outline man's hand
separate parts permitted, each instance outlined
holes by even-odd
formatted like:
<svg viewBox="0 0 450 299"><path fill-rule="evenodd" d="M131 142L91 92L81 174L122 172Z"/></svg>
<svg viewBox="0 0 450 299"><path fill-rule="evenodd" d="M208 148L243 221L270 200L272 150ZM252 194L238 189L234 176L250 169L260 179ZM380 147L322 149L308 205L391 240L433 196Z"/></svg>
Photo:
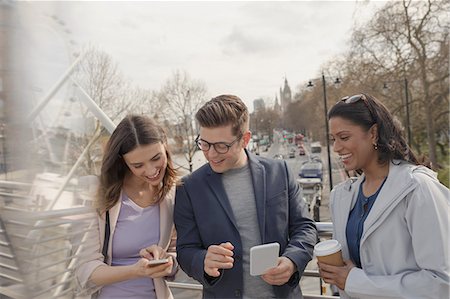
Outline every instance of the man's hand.
<svg viewBox="0 0 450 299"><path fill-rule="evenodd" d="M234 260L232 256L233 256L233 252L234 246L230 242L226 242L219 245L212 245L208 247L204 262L204 269L205 273L212 277L216 277L220 276L219 269L229 269L233 267Z"/></svg>
<svg viewBox="0 0 450 299"><path fill-rule="evenodd" d="M296 265L288 258L283 256L278 258L278 266L271 268L263 275L261 277L264 281L271 285L282 285L287 283L296 270Z"/></svg>

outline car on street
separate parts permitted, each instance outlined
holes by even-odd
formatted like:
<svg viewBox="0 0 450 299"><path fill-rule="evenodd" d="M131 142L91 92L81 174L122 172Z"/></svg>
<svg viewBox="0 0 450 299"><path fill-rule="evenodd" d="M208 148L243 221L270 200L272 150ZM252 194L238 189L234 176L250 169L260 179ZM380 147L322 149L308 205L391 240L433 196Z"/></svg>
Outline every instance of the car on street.
<svg viewBox="0 0 450 299"><path fill-rule="evenodd" d="M310 156L310 161L318 162L322 163L322 159L321 159L320 155L314 154Z"/></svg>
<svg viewBox="0 0 450 299"><path fill-rule="evenodd" d="M321 162L315 161L307 161L301 166L300 170L299 175L302 178L319 178L322 182L323 176L323 166Z"/></svg>
<svg viewBox="0 0 450 299"><path fill-rule="evenodd" d="M290 159L291 158L295 158L295 149L293 148L291 148L288 155Z"/></svg>
<svg viewBox="0 0 450 299"><path fill-rule="evenodd" d="M269 151L268 150L268 146L266 145L260 145L259 147L260 151L265 152Z"/></svg>
<svg viewBox="0 0 450 299"><path fill-rule="evenodd" d="M250 140L248 145L247 147L249 151L256 154L257 155L261 154L259 152L259 148L258 143L253 141L254 140Z"/></svg>
<svg viewBox="0 0 450 299"><path fill-rule="evenodd" d="M322 194L322 180L319 178L300 178L296 180L302 188L302 194L303 198L308 205L308 208L315 221L320 221L320 209Z"/></svg>
<svg viewBox="0 0 450 299"><path fill-rule="evenodd" d="M260 151L265 152L267 152L270 146L269 140L267 139L262 139L260 140L259 141L259 145Z"/></svg>
<svg viewBox="0 0 450 299"><path fill-rule="evenodd" d="M305 155L306 154L305 149L304 147L299 145L298 149L299 153L299 155Z"/></svg>
<svg viewBox="0 0 450 299"><path fill-rule="evenodd" d="M284 158L282 154L275 154L273 157L273 159L276 159L283 160Z"/></svg>
<svg viewBox="0 0 450 299"><path fill-rule="evenodd" d="M311 153L321 153L322 148L320 142L312 142L311 145Z"/></svg>

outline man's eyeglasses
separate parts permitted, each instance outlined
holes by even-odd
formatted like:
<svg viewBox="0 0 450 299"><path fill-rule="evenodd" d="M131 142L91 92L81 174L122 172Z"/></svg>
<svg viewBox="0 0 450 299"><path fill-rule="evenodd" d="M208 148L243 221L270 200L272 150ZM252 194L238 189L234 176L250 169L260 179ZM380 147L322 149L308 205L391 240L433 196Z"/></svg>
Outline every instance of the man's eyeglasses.
<svg viewBox="0 0 450 299"><path fill-rule="evenodd" d="M229 143L222 142L210 143L200 138L198 135L195 141L199 149L205 152L209 151L210 147L213 146L216 152L220 154L224 154L228 152L231 147L242 138L242 134L240 134L233 142Z"/></svg>
<svg viewBox="0 0 450 299"><path fill-rule="evenodd" d="M363 101L369 112L371 116L373 122L375 123L377 122L377 118L374 116L376 115L373 111L371 106L367 98L364 94L360 94L356 95L343 97L339 102L343 102L346 104L350 104L355 103L361 100Z"/></svg>

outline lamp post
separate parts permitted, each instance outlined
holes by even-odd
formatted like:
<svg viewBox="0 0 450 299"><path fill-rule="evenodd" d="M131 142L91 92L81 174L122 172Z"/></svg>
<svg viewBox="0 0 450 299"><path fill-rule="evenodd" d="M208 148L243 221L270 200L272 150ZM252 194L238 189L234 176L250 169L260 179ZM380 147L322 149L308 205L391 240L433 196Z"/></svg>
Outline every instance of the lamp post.
<svg viewBox="0 0 450 299"><path fill-rule="evenodd" d="M408 144L411 148L412 133L411 135L410 123L409 104L408 84L408 81L406 77L402 80L385 81L383 85L383 89L388 89L388 83L403 83L405 96L406 116L406 122L407 136Z"/></svg>
<svg viewBox="0 0 450 299"><path fill-rule="evenodd" d="M8 178L7 156L6 149L5 127L5 123L2 122L0 125L0 140L2 144L2 156L3 160L2 163L3 165L1 170L4 174L5 175L4 179L7 180Z"/></svg>
<svg viewBox="0 0 450 299"><path fill-rule="evenodd" d="M331 155L330 151L329 132L329 126L327 118L327 114L328 110L327 105L326 84L326 81L325 76L322 72L322 84L323 92L324 112L325 122L326 136L327 154L328 164L329 172L328 170L329 177L329 181L330 191L331 191L333 187L332 172ZM313 87L314 85L311 80L310 82L309 80L307 87ZM334 83L337 84L341 83L340 79L336 78Z"/></svg>

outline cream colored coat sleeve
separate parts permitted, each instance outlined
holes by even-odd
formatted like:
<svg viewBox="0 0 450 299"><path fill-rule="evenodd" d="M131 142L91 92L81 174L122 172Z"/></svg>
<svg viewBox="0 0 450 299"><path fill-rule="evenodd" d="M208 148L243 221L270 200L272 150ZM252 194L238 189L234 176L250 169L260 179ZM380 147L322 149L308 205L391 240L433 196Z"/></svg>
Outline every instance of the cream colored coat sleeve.
<svg viewBox="0 0 450 299"><path fill-rule="evenodd" d="M88 280L95 269L100 266L105 265L103 261L104 257L101 251L101 244L103 244L104 236L104 229L105 221L99 216L92 220L92 224L83 243L82 256L80 263L75 272L75 278L78 290L82 291L82 294L93 294L101 288ZM103 229L99 228L103 227Z"/></svg>
<svg viewBox="0 0 450 299"><path fill-rule="evenodd" d="M92 244L84 249L83 256L80 263L75 272L75 277L78 289L84 294L92 294L101 289L101 286L97 286L89 279L93 272L98 266L107 265L103 262L104 258L101 252L104 240L105 226L105 213L93 221L92 228L86 238ZM168 195L160 204L160 240L158 245L164 249L168 250L174 230L173 216L173 212L175 196L175 188L172 188ZM174 268L170 277L153 279L157 298L169 299L173 297L166 283L166 279L172 280L179 269L174 255ZM121 206L121 200L116 205L110 209L110 217L111 233L108 248L108 255L107 264L111 265L112 247L112 242L115 229Z"/></svg>

